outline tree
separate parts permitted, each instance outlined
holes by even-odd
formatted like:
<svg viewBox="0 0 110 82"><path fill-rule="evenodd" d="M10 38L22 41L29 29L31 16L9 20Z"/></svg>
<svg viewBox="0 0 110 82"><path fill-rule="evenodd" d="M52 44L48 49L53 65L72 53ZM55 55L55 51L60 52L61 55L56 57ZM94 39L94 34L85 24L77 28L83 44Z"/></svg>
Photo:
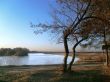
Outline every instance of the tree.
<svg viewBox="0 0 110 82"><path fill-rule="evenodd" d="M0 51L0 55L3 56L10 56L14 55L19 56L24 56L28 54L29 50L25 48L16 48L12 49L8 48L1 48Z"/></svg>
<svg viewBox="0 0 110 82"><path fill-rule="evenodd" d="M97 7L94 13L93 11L95 8L94 6L98 5L96 4L97 3L91 0L57 0L57 4L60 5L56 7L58 8L54 8L53 11L52 18L53 16L53 23L49 25L47 24L41 24L35 25L31 25L31 27L37 27L35 33L42 33L47 31L51 31L51 33L58 34L59 36L59 40L63 40L65 51L64 63L63 67L63 71L66 72L68 68L68 71L71 71L71 67L74 61L75 57L75 52L76 52L75 50L78 44L79 44L86 39L90 40L88 39L91 37L93 37L93 34L94 36L96 32L97 34L100 32L97 33L98 30L97 28L97 32L96 29L94 28L91 29L89 26L90 26L89 24L94 25L92 24L91 24L91 20L97 19L98 20L104 21L104 23L106 22L108 23L107 19L103 18L96 13L97 9ZM72 39L73 38L72 42L74 40L77 42L73 44L73 56L72 60L69 65L69 68L67 65L67 59L69 54L68 41ZM86 23L90 23L88 24ZM39 27L41 28L38 28Z"/></svg>
<svg viewBox="0 0 110 82"><path fill-rule="evenodd" d="M16 56L26 56L28 54L29 50L25 48L15 48L13 49L15 53L13 54Z"/></svg>
<svg viewBox="0 0 110 82"><path fill-rule="evenodd" d="M103 35L107 35L104 33L105 32L104 30L106 28L106 30L109 30L106 33L110 34L110 28L109 28L109 25L110 25L109 20L107 17L109 17L109 14L108 13L110 13L110 11L108 11L108 9L110 7L109 5L108 6L106 4L107 4L107 0L104 1L96 0L95 2L94 0L91 0L91 2L90 3L91 5L89 7L88 11L85 13L85 17L83 19L81 19L82 26L81 24L79 24L82 27L83 30L82 31L87 33L82 34L82 32L80 31L81 32L81 35L87 35L87 37L84 39L83 37L81 40L80 40L79 41L77 40L77 43L74 45L74 47L73 47L73 53L74 53L72 61L71 61L68 69L69 69L69 71L71 71L71 66L72 66L72 64L74 62L74 59L75 59L75 49L76 47L79 43L82 42L83 40L88 39L88 40L91 40L90 44L91 42L94 43L94 40L96 42L96 41L99 41L100 42L100 40L98 40L98 39L102 39L102 37L104 37L104 39L106 39L106 36ZM109 59L108 59L108 50L106 49L106 53L107 53L107 55L106 55L106 63L108 62ZM85 1L83 0L85 4L85 2L89 2L89 0L87 0ZM103 10L106 11L106 13L105 12L103 13ZM106 41L104 41L106 45L107 44ZM88 31L90 32L87 34ZM99 4L99 2L102 2ZM95 38L98 38L98 39L95 39ZM104 9L102 10L102 8ZM99 13L101 14L99 15ZM107 66L108 66L108 63ZM103 16L104 15L104 17ZM87 19L85 20L85 19ZM91 28L93 28L91 29ZM106 6L105 5L106 5ZM108 7L109 6L109 7ZM85 12L85 11L84 12ZM108 15L108 16L107 15ZM83 20L84 19L84 20ZM97 23L98 22L98 23ZM86 24L85 23L86 23ZM84 27L84 28L83 28ZM89 41L88 41L89 42Z"/></svg>
<svg viewBox="0 0 110 82"><path fill-rule="evenodd" d="M75 0L79 3L76 5L80 4L79 5L85 6L85 8L80 8L80 6L79 6L76 8L80 11L77 13L77 16L74 24L71 24L71 31L69 27L69 31L70 30L69 34L66 35L68 35L73 34L75 37L77 42L76 43L73 48L73 56L72 60L69 65L68 70L71 71L71 67L74 61L75 57L75 49L79 43L80 43L86 39L89 39L87 40L91 39L92 43L94 39L95 38L97 37L98 39L100 34L100 37L104 34L100 32L104 32L101 30L104 30L106 28L108 31L109 34L110 32L109 24L110 26L109 19L106 17L109 17L110 14L108 13L110 13L109 8L110 10L110 6L105 4L109 3L108 2L108 0L103 1L97 0L96 1L92 0L85 0L87 1L83 0L81 1ZM96 24L96 20L98 21L98 25L100 26L96 27L91 26L89 25L93 25L95 26ZM74 30L77 31L74 29L78 29L78 32L75 33ZM82 39L78 40L78 37L76 37L78 35L80 39L82 37ZM107 58L106 58L108 62L108 55L107 53ZM62 3L65 0L61 0ZM93 24L92 21L93 21L95 20L95 21ZM84 24L85 21L86 23L86 25L84 25ZM83 24L84 26L82 26L81 23ZM102 8L103 6L103 10L101 10ZM106 52L108 53L107 49ZM101 2L101 4L98 3ZM86 4L86 5L84 4L85 2ZM86 32L86 33L84 32L85 30ZM98 14L101 13L100 15ZM78 15L79 13L79 18ZM70 1L72 0L68 0ZM77 19L78 16L78 20ZM101 21L101 25L100 23ZM92 27L92 29L90 28ZM79 36L80 34L81 36ZM96 42L96 39L95 40ZM106 41L105 42L106 44Z"/></svg>
<svg viewBox="0 0 110 82"><path fill-rule="evenodd" d="M100 1L102 0L94 0L96 1L92 0L92 4L93 4L90 9L89 11L93 13L91 13L93 17L94 16L98 18L96 18L91 20L92 23L91 24L92 26L90 27L95 28L94 33L95 31L95 35L98 35L96 37L101 39L97 41L99 41L99 43L102 42L103 39L104 44L107 45L109 45L107 43L107 39L110 35L110 2L109 4L110 1L108 0ZM108 50L106 47L106 65L108 66L109 61ZM110 41L108 38L108 43Z"/></svg>
<svg viewBox="0 0 110 82"><path fill-rule="evenodd" d="M53 12L52 16L53 18L53 24L49 25L45 24L31 25L31 27L37 27L37 31L34 32L36 33L40 33L45 32L51 30L51 33L56 33L62 36L60 36L60 40L62 39L64 43L65 53L64 61L63 70L64 72L67 71L67 60L69 53L68 44L68 40L72 38L69 38L72 36L74 40L75 38L77 42L78 41L77 39L79 38L80 39L79 35L78 34L80 34L80 27L81 29L80 25L78 28L78 26L85 16L89 8L90 4L90 2L88 3L87 1L87 6L84 2L83 4L82 1L74 0L57 0L57 4L59 5L58 8L54 9ZM80 40L82 41L85 39ZM79 44L80 42L80 41L78 42ZM78 35L78 37L76 36ZM84 35L83 37L85 37ZM38 28L39 27L41 28Z"/></svg>

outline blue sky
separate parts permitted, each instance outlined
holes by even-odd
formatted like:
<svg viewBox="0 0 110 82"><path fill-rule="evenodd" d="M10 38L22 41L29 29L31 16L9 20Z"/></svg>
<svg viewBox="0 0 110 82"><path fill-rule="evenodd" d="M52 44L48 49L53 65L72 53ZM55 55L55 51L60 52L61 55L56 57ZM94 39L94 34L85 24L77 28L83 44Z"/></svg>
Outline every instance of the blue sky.
<svg viewBox="0 0 110 82"><path fill-rule="evenodd" d="M0 0L0 48L7 48L24 47L31 49L29 50L46 51L64 51L63 44L62 45L56 44L57 42L53 40L51 41L52 36L51 38L47 33L36 35L33 33L34 31L30 26L30 22L33 22L35 24L49 22L53 21L52 20L50 14L52 8L51 8L50 4L55 6L55 0ZM78 50L80 49L78 46Z"/></svg>
<svg viewBox="0 0 110 82"><path fill-rule="evenodd" d="M46 51L63 51L63 45L54 44L57 42L52 43L54 42L50 41L51 37L46 33L45 33L42 35L37 35L37 36L32 32L34 31L30 26L30 22L37 23L35 24L42 22L47 22L51 21L50 12L50 4L53 4L55 0L0 0L0 47L7 48L24 47L31 49L29 50Z"/></svg>

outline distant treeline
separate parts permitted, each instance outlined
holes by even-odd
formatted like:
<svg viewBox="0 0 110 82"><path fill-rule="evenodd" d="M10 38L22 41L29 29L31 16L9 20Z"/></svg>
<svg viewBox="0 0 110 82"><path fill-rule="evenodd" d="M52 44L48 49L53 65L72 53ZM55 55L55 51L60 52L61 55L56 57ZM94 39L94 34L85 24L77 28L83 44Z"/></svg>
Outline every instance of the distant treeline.
<svg viewBox="0 0 110 82"><path fill-rule="evenodd" d="M7 48L1 48L0 51L0 56L23 56L28 55L29 51L27 48L13 48L15 49Z"/></svg>

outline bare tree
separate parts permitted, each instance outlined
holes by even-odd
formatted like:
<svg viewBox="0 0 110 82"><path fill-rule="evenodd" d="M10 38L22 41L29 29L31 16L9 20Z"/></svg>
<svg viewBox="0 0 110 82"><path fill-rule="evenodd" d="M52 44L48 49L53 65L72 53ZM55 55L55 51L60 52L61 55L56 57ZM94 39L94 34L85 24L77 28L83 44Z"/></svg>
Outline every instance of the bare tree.
<svg viewBox="0 0 110 82"><path fill-rule="evenodd" d="M106 35L107 34L105 33L110 34L110 30L109 25L110 25L109 20L109 15L110 11L108 10L109 6L110 5L106 5L108 1L108 0L103 1L97 0L96 1L92 0L91 1L89 0L84 1L84 0L83 1L84 3L88 2L89 4L86 10L84 10L82 19L78 18L81 20L79 21L77 26L81 26L81 28L79 28L84 30L81 31L80 29L80 33L78 35L82 34L81 35L80 38L81 38L83 34L83 38L79 40L77 38L77 43L74 45L73 50L73 55L74 53L72 60L69 65L68 70L71 71L71 67L74 61L75 57L75 49L79 43L80 43L84 40L86 39L90 40L91 38L92 44L95 40L96 42L96 40L100 42L100 40L97 40L99 39L101 39L103 36L105 40L106 39ZM108 67L108 63L109 57L108 59L109 55L108 57L108 51L106 48L106 54L107 52L106 58L106 62ZM104 31L105 27L107 31L108 32ZM104 41L105 43L105 45L107 45L106 41ZM95 38L99 38L98 39L95 39ZM87 33L88 31L90 33ZM103 6L103 11L102 9ZM100 1L100 5L99 3ZM100 12L100 16L99 14ZM85 31L86 33L84 33ZM106 32L104 33L102 32Z"/></svg>
<svg viewBox="0 0 110 82"><path fill-rule="evenodd" d="M77 27L77 25L76 21L78 21L80 16L82 12L80 14L80 9L84 9L85 8L83 4L80 6L80 2L79 2L76 0L57 0L57 4L59 5L57 8L53 9L52 17L53 19L53 23L51 25L45 24L31 25L31 27L37 27L35 33L40 33L48 31L51 31L51 33L57 34L59 35L59 39L63 41L64 42L65 54L64 60L63 71L65 72L67 69L67 59L69 54L68 43L68 39L67 39L70 34L72 30L71 28L75 23ZM77 28L73 28L76 30L77 30Z"/></svg>
<svg viewBox="0 0 110 82"><path fill-rule="evenodd" d="M71 68L75 58L75 54L76 52L75 50L77 46L78 45L83 41L88 38L93 37L93 35L96 33L94 32L98 32L97 34L99 33L97 29L97 31L93 28L91 29L92 26L88 25L90 24L92 25L96 23L91 24L91 20L97 19L99 22L99 20L104 22L108 23L108 20L100 16L99 17L97 13L95 12L97 12L97 8L96 7L96 11L94 5L96 6L97 4L91 0L57 0L57 4L58 4L57 8L54 8L53 11L52 15L53 21L53 23L49 25L50 24L44 24L32 25L30 26L36 28L35 34L36 33L42 33L48 31L50 31L52 33L57 34L59 38L58 40L63 42L64 43L65 53L64 61L63 70L65 73L68 69L68 71L71 71ZM76 43L72 43L74 44L73 47L73 56L72 60L69 65L68 67L67 64L67 59L69 54L68 41L68 40L72 39L73 38L73 42L75 39ZM71 37L72 35L72 38Z"/></svg>

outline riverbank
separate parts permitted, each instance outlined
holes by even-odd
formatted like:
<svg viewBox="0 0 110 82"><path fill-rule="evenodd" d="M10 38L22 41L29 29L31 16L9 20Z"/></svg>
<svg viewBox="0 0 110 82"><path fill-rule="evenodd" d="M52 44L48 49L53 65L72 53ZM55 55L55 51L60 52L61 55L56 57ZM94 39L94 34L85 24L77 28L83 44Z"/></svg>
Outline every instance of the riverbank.
<svg viewBox="0 0 110 82"><path fill-rule="evenodd" d="M110 68L105 67L102 65L98 65L99 64L95 65L91 65L93 66L87 65L76 65L72 67L73 73L72 71L70 75L69 73L63 74L62 71L62 66L60 65L54 65L50 66L52 65L38 66L20 66L18 67L14 66L16 67L11 66L7 68L8 67L4 67L0 68L0 82L74 82L72 81L77 82L110 82Z"/></svg>
<svg viewBox="0 0 110 82"><path fill-rule="evenodd" d="M77 82L110 82L110 68L109 68L104 65L105 59L105 55L103 53L99 54L92 54L94 53L89 54L83 53L81 53L76 56L80 58L80 60L79 61L75 63L72 67L73 72L64 74L62 72L62 64L56 65L29 65L13 66L0 66L0 82L74 82L72 81Z"/></svg>

